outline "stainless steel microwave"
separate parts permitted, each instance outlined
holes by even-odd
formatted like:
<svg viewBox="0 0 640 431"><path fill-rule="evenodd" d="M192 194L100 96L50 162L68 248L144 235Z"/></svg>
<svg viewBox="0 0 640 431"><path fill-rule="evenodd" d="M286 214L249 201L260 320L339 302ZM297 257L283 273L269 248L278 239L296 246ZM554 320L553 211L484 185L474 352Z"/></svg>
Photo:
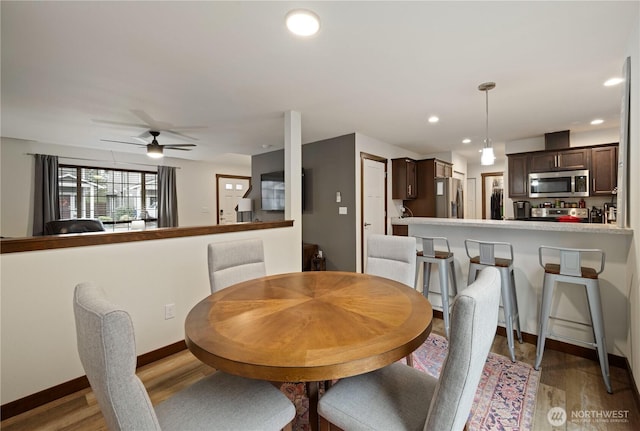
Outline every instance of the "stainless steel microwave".
<svg viewBox="0 0 640 431"><path fill-rule="evenodd" d="M589 196L589 170L575 170L573 171L561 171L537 173L529 173L528 182L529 198L535 198L558 197L585 197Z"/></svg>

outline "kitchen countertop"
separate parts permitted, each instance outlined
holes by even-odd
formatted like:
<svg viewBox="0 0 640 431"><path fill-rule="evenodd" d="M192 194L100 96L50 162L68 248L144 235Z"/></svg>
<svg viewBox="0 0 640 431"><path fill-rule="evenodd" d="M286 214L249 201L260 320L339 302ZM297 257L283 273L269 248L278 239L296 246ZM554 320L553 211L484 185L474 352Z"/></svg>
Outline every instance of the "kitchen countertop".
<svg viewBox="0 0 640 431"><path fill-rule="evenodd" d="M621 228L615 225L605 224L554 222L514 220L494 220L472 219L438 218L424 217L409 217L405 218L393 218L391 222L394 225L430 225L472 227L492 228L522 230L533 230L537 231L589 233L625 235L633 235L633 229L627 228Z"/></svg>

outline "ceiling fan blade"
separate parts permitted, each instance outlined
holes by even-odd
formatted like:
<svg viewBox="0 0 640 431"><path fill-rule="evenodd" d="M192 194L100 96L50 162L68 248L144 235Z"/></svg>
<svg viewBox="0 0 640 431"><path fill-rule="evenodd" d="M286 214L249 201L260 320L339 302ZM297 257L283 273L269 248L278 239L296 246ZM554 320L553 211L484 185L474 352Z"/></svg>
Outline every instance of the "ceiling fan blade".
<svg viewBox="0 0 640 431"><path fill-rule="evenodd" d="M185 148L169 146L163 146L164 149L174 150L187 151L191 151L191 149L189 148Z"/></svg>
<svg viewBox="0 0 640 431"><path fill-rule="evenodd" d="M147 126L153 130L157 130L162 129L161 125L157 122L148 114L143 110L141 109L131 109L130 112L131 112L143 121Z"/></svg>
<svg viewBox="0 0 640 431"><path fill-rule="evenodd" d="M173 131L177 131L196 130L201 130L209 128L206 126L179 126L177 127L171 127L170 130Z"/></svg>
<svg viewBox="0 0 640 431"><path fill-rule="evenodd" d="M170 130L162 130L162 134L163 133L175 136L179 138L187 139L190 140L194 141L198 141L200 139L190 136L189 136L179 132Z"/></svg>
<svg viewBox="0 0 640 431"><path fill-rule="evenodd" d="M145 124L130 123L114 121L107 120L93 119L91 120L96 123L109 125L116 126L126 127L141 128L148 128L149 126Z"/></svg>
<svg viewBox="0 0 640 431"><path fill-rule="evenodd" d="M187 147L195 147L198 145L192 144L169 144L165 145L161 145L164 146L166 148Z"/></svg>
<svg viewBox="0 0 640 431"><path fill-rule="evenodd" d="M143 144L130 142L115 140L101 139L101 141L106 142L119 143L133 145L145 147L146 145L147 144Z"/></svg>

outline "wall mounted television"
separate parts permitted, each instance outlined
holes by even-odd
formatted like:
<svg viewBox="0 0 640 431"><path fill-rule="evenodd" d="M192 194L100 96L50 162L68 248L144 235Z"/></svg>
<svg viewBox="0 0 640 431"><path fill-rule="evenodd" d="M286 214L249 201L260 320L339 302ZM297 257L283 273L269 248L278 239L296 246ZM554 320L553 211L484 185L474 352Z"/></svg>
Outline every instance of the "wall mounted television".
<svg viewBox="0 0 640 431"><path fill-rule="evenodd" d="M265 211L284 211L285 203L285 190L284 171L279 171L277 172L273 172L261 174L261 209Z"/></svg>
<svg viewBox="0 0 640 431"><path fill-rule="evenodd" d="M261 174L261 209L264 211L284 211L285 207L285 188L284 171L276 171L278 172L273 172ZM302 175L302 209L305 210L305 174L303 168Z"/></svg>

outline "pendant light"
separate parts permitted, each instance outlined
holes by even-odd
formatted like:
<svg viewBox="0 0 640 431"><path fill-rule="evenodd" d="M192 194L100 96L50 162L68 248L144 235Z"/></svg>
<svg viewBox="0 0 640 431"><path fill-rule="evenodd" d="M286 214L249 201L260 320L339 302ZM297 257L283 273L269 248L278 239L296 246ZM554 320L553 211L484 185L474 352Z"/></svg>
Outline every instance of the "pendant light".
<svg viewBox="0 0 640 431"><path fill-rule="evenodd" d="M489 122L488 95L488 91L495 88L496 84L493 82L486 82L478 85L478 90L485 92L486 98L486 137L484 146L482 150L481 161L481 165L493 165L495 160L494 152L492 147L490 143L489 134Z"/></svg>

